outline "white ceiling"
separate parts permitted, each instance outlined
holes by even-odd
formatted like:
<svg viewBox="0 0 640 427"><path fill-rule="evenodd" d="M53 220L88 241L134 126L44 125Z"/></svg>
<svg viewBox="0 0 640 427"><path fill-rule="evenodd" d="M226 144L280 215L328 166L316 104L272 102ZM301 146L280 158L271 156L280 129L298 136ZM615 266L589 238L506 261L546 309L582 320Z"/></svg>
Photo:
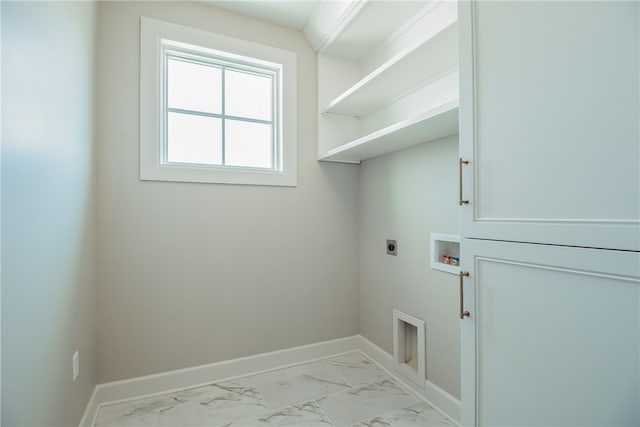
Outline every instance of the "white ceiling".
<svg viewBox="0 0 640 427"><path fill-rule="evenodd" d="M303 30L309 20L322 0L201 0L204 2L223 9L268 21L287 27L298 30Z"/></svg>

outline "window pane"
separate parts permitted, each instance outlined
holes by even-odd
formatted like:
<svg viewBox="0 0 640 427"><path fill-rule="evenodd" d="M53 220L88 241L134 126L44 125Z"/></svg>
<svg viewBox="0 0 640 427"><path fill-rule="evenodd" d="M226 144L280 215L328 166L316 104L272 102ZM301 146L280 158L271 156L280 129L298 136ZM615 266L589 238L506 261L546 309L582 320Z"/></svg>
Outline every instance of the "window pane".
<svg viewBox="0 0 640 427"><path fill-rule="evenodd" d="M250 167L273 168L272 160L271 125L231 120L227 120L225 134L226 138L225 153L225 163L229 165Z"/></svg>
<svg viewBox="0 0 640 427"><path fill-rule="evenodd" d="M227 70L225 73L225 113L228 115L265 120L271 120L272 98L272 93L271 78L246 73Z"/></svg>
<svg viewBox="0 0 640 427"><path fill-rule="evenodd" d="M222 98L221 95L221 69L172 59L168 59L168 106L171 108L177 108L212 113L221 113Z"/></svg>
<svg viewBox="0 0 640 427"><path fill-rule="evenodd" d="M171 162L220 165L222 161L222 119L177 113L168 113L167 147L167 160Z"/></svg>

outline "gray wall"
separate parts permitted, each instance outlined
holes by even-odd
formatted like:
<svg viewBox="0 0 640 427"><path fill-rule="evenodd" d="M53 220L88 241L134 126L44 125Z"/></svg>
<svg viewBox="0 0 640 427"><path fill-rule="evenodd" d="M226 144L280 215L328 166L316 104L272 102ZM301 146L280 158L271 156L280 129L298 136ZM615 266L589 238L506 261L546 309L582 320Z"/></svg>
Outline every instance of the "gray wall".
<svg viewBox="0 0 640 427"><path fill-rule="evenodd" d="M316 161L316 58L302 33L195 3L149 2L102 2L99 7L98 82L98 167L99 365L99 382L105 382L213 362L357 334L356 294L357 276L357 166L321 164ZM139 23L141 15L254 41L297 52L298 62L298 188L286 188L140 181L138 146L139 124Z"/></svg>
<svg viewBox="0 0 640 427"><path fill-rule="evenodd" d="M392 316L394 308L424 320L426 328L426 348L427 379L439 386L454 396L460 398L458 287L458 276L430 269L430 233L458 234L457 175L458 146L457 135L364 162L361 166L360 183L360 246L359 321L360 333L389 353L393 354ZM398 240L398 257L386 255L385 239Z"/></svg>
<svg viewBox="0 0 640 427"><path fill-rule="evenodd" d="M96 380L103 382L227 359L361 333L391 354L393 307L427 321L427 377L459 398L459 348L456 277L428 268L430 232L457 233L456 182L457 139L449 138L365 162L359 167L316 162L316 66L314 53L300 33L198 4L100 2L98 23L92 3L2 3L2 267L2 425L77 425ZM139 17L143 15L293 50L298 54L299 186L295 188L148 182L138 180L138 63ZM96 25L98 29L97 110L97 193L93 157L93 49ZM399 257L388 257L383 250L386 237L399 239ZM76 349L81 355L80 378L71 382L71 356ZM95 272L98 276L99 357L96 350Z"/></svg>
<svg viewBox="0 0 640 427"><path fill-rule="evenodd" d="M95 36L95 5L85 2L3 2L2 7L2 308L2 426L77 425L95 384L96 358L95 331L95 239L94 232L95 202L93 156L93 56ZM80 351L80 377L72 383L72 355L76 349Z"/></svg>

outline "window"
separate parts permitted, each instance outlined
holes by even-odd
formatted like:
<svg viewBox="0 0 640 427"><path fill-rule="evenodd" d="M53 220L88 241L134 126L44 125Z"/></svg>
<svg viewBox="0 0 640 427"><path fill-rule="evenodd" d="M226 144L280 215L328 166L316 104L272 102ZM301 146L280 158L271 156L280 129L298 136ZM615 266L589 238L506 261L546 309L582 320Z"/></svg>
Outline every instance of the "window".
<svg viewBox="0 0 640 427"><path fill-rule="evenodd" d="M140 178L144 180L155 180L296 186L296 156L295 53L142 17L141 26Z"/></svg>
<svg viewBox="0 0 640 427"><path fill-rule="evenodd" d="M199 52L192 46L180 46L168 41L162 41L162 163L226 166L279 170L280 158L278 106L281 67L277 64L256 63L247 58L240 60L218 52Z"/></svg>

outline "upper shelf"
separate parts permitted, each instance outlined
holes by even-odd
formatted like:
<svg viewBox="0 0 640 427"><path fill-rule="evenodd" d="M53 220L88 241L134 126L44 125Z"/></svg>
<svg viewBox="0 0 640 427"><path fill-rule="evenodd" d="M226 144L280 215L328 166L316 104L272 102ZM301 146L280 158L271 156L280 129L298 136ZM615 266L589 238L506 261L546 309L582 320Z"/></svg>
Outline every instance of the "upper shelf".
<svg viewBox="0 0 640 427"><path fill-rule="evenodd" d="M431 0L384 2L351 0L351 2L326 2L317 14L316 24L324 21L325 25L310 25L305 31L320 55L318 63L319 94L321 118L318 129L319 160L354 163L458 133L458 40L457 3L446 0Z"/></svg>
<svg viewBox="0 0 640 427"><path fill-rule="evenodd" d="M344 20L345 24L341 26L340 30L335 32L328 37L325 44L319 49L319 53L352 60L359 61L388 42L392 37L396 33L412 20L427 12L434 3L423 0L413 1L367 1L359 3L360 7ZM340 7L334 2L329 2L331 7Z"/></svg>
<svg viewBox="0 0 640 427"><path fill-rule="evenodd" d="M423 13L428 12L429 8L444 0L399 0L389 1L367 0L322 0L305 27L303 31L314 50L319 53L355 60L359 60L383 44L407 22Z"/></svg>
<svg viewBox="0 0 640 427"><path fill-rule="evenodd" d="M318 160L351 163L359 163L365 160L454 134L458 132L458 98L394 124L337 147L319 156Z"/></svg>
<svg viewBox="0 0 640 427"><path fill-rule="evenodd" d="M449 46L456 46L457 34L457 18L455 14L451 13L439 19L436 25L431 28L431 34L418 45L405 49L378 67L337 97L325 108L323 112L362 118L382 108L395 100L425 84L429 79L445 70L456 66L458 61L457 49L448 49Z"/></svg>

